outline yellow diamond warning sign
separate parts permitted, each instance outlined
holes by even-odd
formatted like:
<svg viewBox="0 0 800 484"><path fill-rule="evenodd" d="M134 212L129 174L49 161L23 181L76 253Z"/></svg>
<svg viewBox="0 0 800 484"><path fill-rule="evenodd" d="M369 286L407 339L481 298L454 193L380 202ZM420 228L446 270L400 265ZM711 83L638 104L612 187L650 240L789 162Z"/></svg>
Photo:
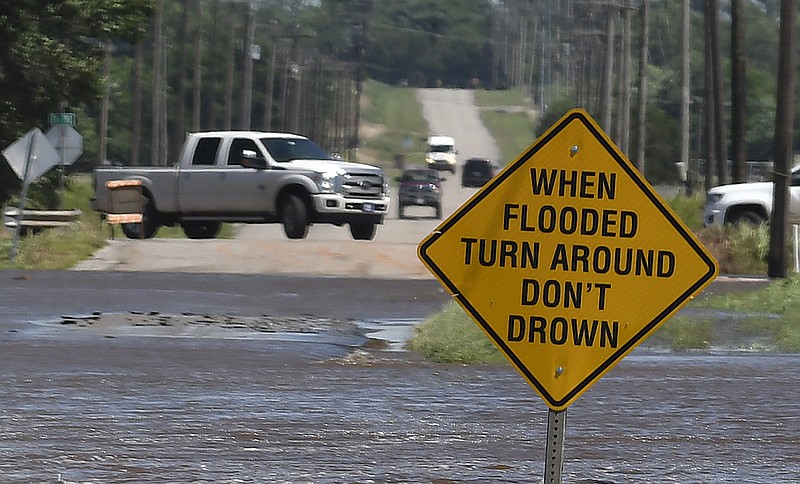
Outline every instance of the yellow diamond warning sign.
<svg viewBox="0 0 800 484"><path fill-rule="evenodd" d="M716 277L718 264L585 111L573 109L419 244L419 258L509 359L554 411L564 409Z"/></svg>

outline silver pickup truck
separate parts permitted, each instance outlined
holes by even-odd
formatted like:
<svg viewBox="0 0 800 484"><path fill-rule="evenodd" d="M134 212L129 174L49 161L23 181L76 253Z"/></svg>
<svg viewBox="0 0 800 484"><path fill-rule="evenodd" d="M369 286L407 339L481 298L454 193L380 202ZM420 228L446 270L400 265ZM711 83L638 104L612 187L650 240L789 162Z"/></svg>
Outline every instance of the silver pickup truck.
<svg viewBox="0 0 800 484"><path fill-rule="evenodd" d="M220 131L188 134L178 163L170 167L97 167L93 173L94 196L91 208L104 214L113 213L108 182L119 180L141 180L143 222L122 224L123 231L128 238L153 237L161 225L180 225L189 238L212 238L217 236L223 222L248 223L281 223L288 239L300 239L306 237L310 224L325 223L341 226L347 224L354 239L372 240L389 207L388 183L384 174L379 167L335 160L308 138L291 134L242 131Z"/></svg>
<svg viewBox="0 0 800 484"><path fill-rule="evenodd" d="M703 216L703 222L705 226L747 223L754 225L770 222L772 217L773 194L774 182L756 182L724 185L711 188L707 193ZM788 223L800 223L800 166L795 166L791 172L789 180L789 193L787 219Z"/></svg>

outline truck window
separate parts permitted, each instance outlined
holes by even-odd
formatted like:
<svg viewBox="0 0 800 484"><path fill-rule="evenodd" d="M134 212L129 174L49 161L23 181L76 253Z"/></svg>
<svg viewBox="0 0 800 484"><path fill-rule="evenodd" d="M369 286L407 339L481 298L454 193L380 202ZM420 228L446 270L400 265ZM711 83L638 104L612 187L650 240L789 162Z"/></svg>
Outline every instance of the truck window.
<svg viewBox="0 0 800 484"><path fill-rule="evenodd" d="M446 153L453 152L454 150L453 146L449 145L431 145L430 148L430 152L435 152Z"/></svg>
<svg viewBox="0 0 800 484"><path fill-rule="evenodd" d="M202 138L198 140L192 160L192 165L214 165L221 139L222 138L207 137L209 138Z"/></svg>
<svg viewBox="0 0 800 484"><path fill-rule="evenodd" d="M261 140L274 160L280 163L295 160L324 160L331 159L329 155L317 145L308 139L298 138L262 138Z"/></svg>
<svg viewBox="0 0 800 484"><path fill-rule="evenodd" d="M240 138L235 138L232 142L230 147L228 160L227 163L230 166L239 166L237 165L247 166L250 160L244 157L244 152L247 151L256 152L258 156L262 156L259 149L254 141L250 139Z"/></svg>
<svg viewBox="0 0 800 484"><path fill-rule="evenodd" d="M794 171L791 175L790 182L790 186L800 186L800 170L796 170L798 171Z"/></svg>

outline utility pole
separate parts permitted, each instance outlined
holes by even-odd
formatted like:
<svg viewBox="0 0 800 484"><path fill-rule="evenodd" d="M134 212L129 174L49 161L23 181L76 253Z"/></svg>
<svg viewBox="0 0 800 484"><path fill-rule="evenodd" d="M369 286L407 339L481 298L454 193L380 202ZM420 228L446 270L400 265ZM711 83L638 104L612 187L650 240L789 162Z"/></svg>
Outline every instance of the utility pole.
<svg viewBox="0 0 800 484"><path fill-rule="evenodd" d="M192 128L195 132L201 130L200 120L200 116L202 105L202 56L203 12L202 0L195 0L194 13L194 39L193 84L193 97ZM182 141L186 133L179 132L178 134Z"/></svg>
<svg viewBox="0 0 800 484"><path fill-rule="evenodd" d="M140 165L140 155L142 120L142 66L144 62L143 45L141 40L138 40L135 45L134 63L132 77L132 125L131 129L132 133L131 148L131 162L134 167Z"/></svg>
<svg viewBox="0 0 800 484"><path fill-rule="evenodd" d="M719 184L726 184L730 182L730 177L727 163L728 159L725 123L725 113L723 97L722 66L719 26L719 9L717 0L705 0L708 6L710 37L712 81L713 91L715 149L718 167L717 172Z"/></svg>
<svg viewBox="0 0 800 484"><path fill-rule="evenodd" d="M247 130L251 129L252 90L253 68L253 49L255 30L255 7L253 3L249 4L246 16L246 21L245 38L243 48L243 66L242 87L241 110L241 119L240 128Z"/></svg>
<svg viewBox="0 0 800 484"><path fill-rule="evenodd" d="M681 109L680 160L685 164L686 174L686 194L691 197L694 192L696 180L696 168L692 163L690 159L690 97L691 93L690 88L690 0L682 0L682 67L681 98Z"/></svg>
<svg viewBox="0 0 800 484"><path fill-rule="evenodd" d="M262 128L267 131L270 131L272 126L272 118L274 91L275 70L277 47L274 36L272 40L270 47L270 59L267 76L265 90L265 104L262 123Z"/></svg>
<svg viewBox="0 0 800 484"><path fill-rule="evenodd" d="M179 3L181 11L178 27L178 72L175 81L177 83L176 92L176 106L174 120L174 135L182 139L186 130L186 105L185 101L186 95L186 79L188 66L187 57L188 33L188 15L189 9L188 5L189 0L181 0ZM177 143L170 150L170 155L176 158L179 154Z"/></svg>
<svg viewBox="0 0 800 484"><path fill-rule="evenodd" d="M770 248L768 258L768 277L785 278L787 274L787 252L786 248L787 232L786 222L788 209L789 187L789 170L793 156L793 134L795 66L794 39L796 0L781 0L780 30L778 80L776 103L775 137L773 150L774 164L773 216L770 226Z"/></svg>
<svg viewBox="0 0 800 484"><path fill-rule="evenodd" d="M99 138L99 154L100 162L104 164L107 160L109 112L111 83L111 63L112 59L113 45L111 41L107 39L103 43L104 56L103 59L103 74L104 84L101 104Z"/></svg>
<svg viewBox="0 0 800 484"><path fill-rule="evenodd" d="M162 141L161 136L161 115L163 99L162 77L163 35L163 14L164 0L157 0L156 5L156 10L154 22L154 34L153 39L154 45L153 64L152 109L151 163L155 166L166 160L160 160L161 145Z"/></svg>
<svg viewBox="0 0 800 484"><path fill-rule="evenodd" d="M350 148L357 151L360 142L359 138L360 112L361 99L365 75L364 59L366 38L367 38L368 20L372 7L372 0L361 0L359 7L359 21L358 30L355 41L354 52L357 65L356 70L356 90L354 103L355 113L353 137ZM357 161L357 155L352 158Z"/></svg>
<svg viewBox="0 0 800 484"><path fill-rule="evenodd" d="M647 80L648 81L647 71L649 42L649 0L643 0L641 8L641 37L639 71L638 111L637 124L637 146L636 165L639 171L644 175L645 171L646 126L646 116L648 88Z"/></svg>
<svg viewBox="0 0 800 484"><path fill-rule="evenodd" d="M705 135L706 141L705 154L706 158L705 169L705 180L704 187L707 192L714 184L714 175L717 164L715 145L715 100L713 92L712 46L711 35L711 0L705 1L705 8L704 49L705 53L704 60L704 75L705 113Z"/></svg>
<svg viewBox="0 0 800 484"><path fill-rule="evenodd" d="M745 31L743 12L743 0L731 0L731 7L732 20L731 27L731 74L732 96L731 122L732 126L731 134L733 171L733 182L742 183L747 181L746 158L746 135L745 122L746 100L745 84L746 80L745 49Z"/></svg>
<svg viewBox="0 0 800 484"><path fill-rule="evenodd" d="M614 70L615 20L616 12L609 8L607 12L606 37L605 69L603 85L602 112L602 124L606 132L611 132L612 125L611 125L613 106L613 76Z"/></svg>

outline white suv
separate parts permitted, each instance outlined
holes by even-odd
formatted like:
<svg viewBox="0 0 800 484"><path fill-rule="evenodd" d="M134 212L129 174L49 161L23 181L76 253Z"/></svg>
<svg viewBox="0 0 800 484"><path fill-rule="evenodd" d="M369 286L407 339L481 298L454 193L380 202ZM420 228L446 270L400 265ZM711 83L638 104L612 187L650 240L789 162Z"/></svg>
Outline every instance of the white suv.
<svg viewBox="0 0 800 484"><path fill-rule="evenodd" d="M426 154L426 160L428 167L433 169L448 170L454 174L456 170L456 153L454 139L448 136L431 136L428 140L428 150Z"/></svg>

